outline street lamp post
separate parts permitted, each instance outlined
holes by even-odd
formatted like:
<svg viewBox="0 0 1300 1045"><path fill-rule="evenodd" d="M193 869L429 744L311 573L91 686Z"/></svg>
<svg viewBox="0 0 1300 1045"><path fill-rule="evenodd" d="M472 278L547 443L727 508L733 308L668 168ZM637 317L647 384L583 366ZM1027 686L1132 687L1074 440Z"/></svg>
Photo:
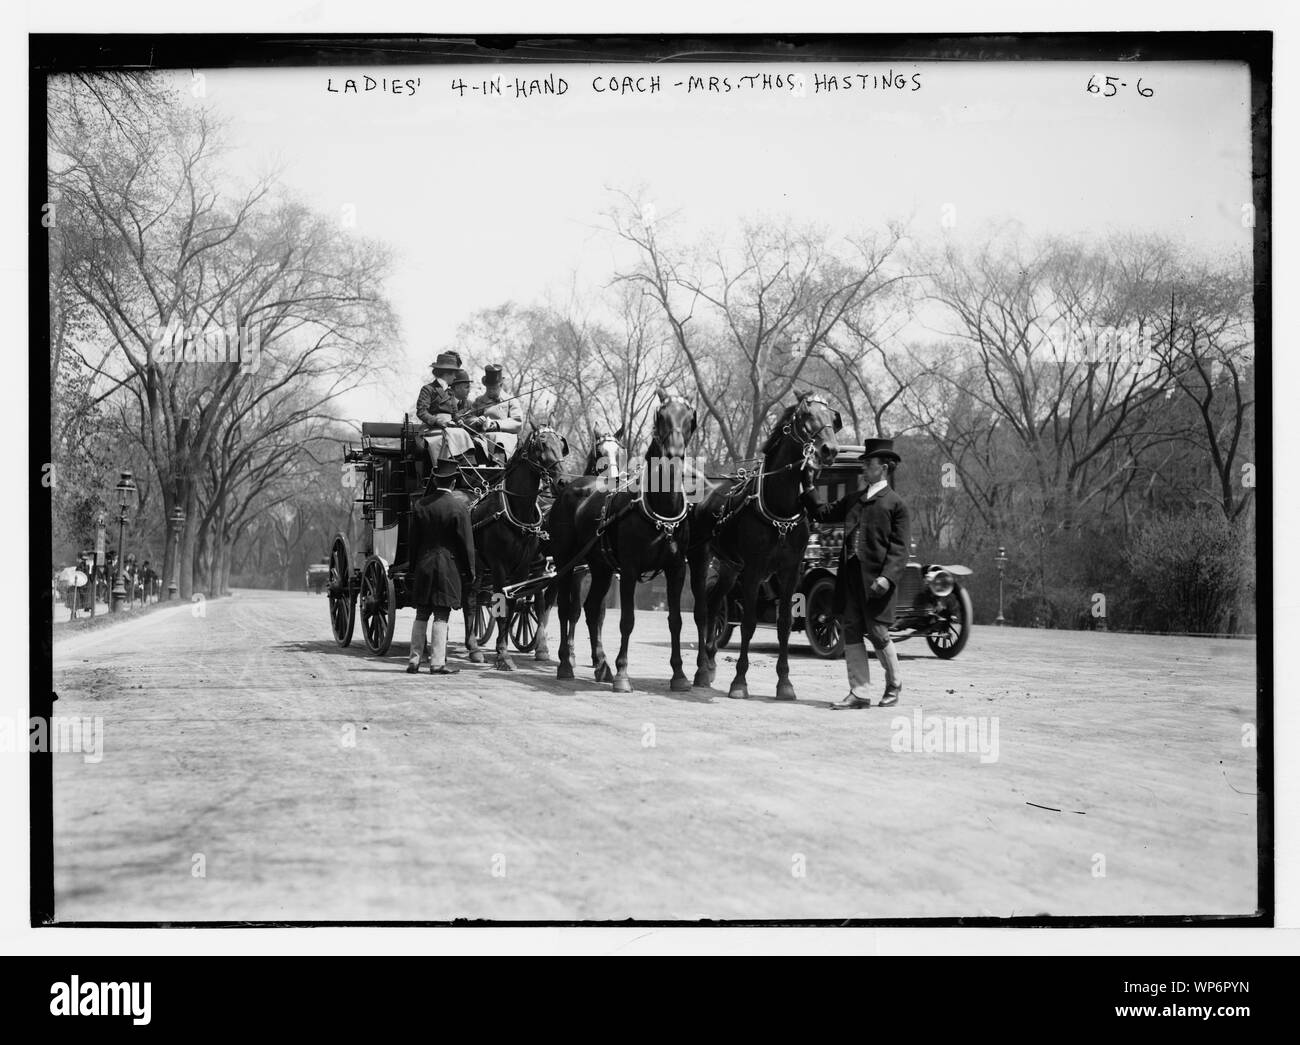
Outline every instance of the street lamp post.
<svg viewBox="0 0 1300 1045"><path fill-rule="evenodd" d="M104 550L105 546L106 515L102 510L96 514L96 540L90 576L90 615L93 620L95 616L98 572L105 560Z"/></svg>
<svg viewBox="0 0 1300 1045"><path fill-rule="evenodd" d="M998 626L1005 626L1005 620L1003 612L1004 571L1008 560L1006 555L1004 546L999 546L997 555L995 559L999 572L999 612L994 624Z"/></svg>
<svg viewBox="0 0 1300 1045"><path fill-rule="evenodd" d="M132 503L136 489L130 471L122 471L116 487L119 507L119 542L114 584L111 597L111 613L120 611L127 596L123 582L124 542L124 528L127 520L128 510Z"/></svg>
<svg viewBox="0 0 1300 1045"><path fill-rule="evenodd" d="M179 541L181 529L185 520L184 510L178 505L174 510L170 518L173 528L173 573L168 585L168 601L174 600L178 596L179 586Z"/></svg>

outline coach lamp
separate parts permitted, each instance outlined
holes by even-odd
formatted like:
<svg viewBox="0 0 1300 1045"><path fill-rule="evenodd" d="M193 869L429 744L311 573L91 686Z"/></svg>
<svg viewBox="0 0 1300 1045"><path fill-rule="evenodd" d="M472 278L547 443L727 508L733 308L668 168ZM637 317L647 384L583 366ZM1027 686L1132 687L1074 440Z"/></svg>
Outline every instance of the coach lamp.
<svg viewBox="0 0 1300 1045"><path fill-rule="evenodd" d="M170 601L176 598L179 590L179 541L182 528L186 518L184 510L178 505L174 510L169 519L173 529L173 573L168 585L168 600Z"/></svg>
<svg viewBox="0 0 1300 1045"><path fill-rule="evenodd" d="M1005 626L1005 619L1003 613L1003 591L1004 573L1008 560L1006 555L1004 546L999 546L997 555L995 558L999 573L999 610L998 615L994 623L999 626Z"/></svg>
<svg viewBox="0 0 1300 1045"><path fill-rule="evenodd" d="M129 510L134 506L137 490L130 471L122 471L116 488L119 510L119 541L114 582L111 598L110 612L119 612L127 597L123 576L124 555L123 551L124 537L124 529Z"/></svg>

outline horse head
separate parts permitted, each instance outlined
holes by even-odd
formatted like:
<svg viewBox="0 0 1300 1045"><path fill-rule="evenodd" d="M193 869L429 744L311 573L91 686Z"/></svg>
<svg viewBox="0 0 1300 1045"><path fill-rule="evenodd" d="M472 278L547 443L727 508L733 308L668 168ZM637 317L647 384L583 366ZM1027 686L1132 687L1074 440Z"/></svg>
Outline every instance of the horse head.
<svg viewBox="0 0 1300 1045"><path fill-rule="evenodd" d="M584 475L603 476L609 479L617 480L622 478L622 463L624 456L623 438L625 429L621 426L615 431L611 431L606 425L598 423L592 427L592 448L588 455Z"/></svg>
<svg viewBox="0 0 1300 1045"><path fill-rule="evenodd" d="M843 427L840 413L832 409L819 394L807 390L799 393L796 403L785 411L763 447L764 454L771 452L780 441L787 438L799 446L812 471L834 464L839 451L836 434Z"/></svg>
<svg viewBox="0 0 1300 1045"><path fill-rule="evenodd" d="M554 484L558 484L562 463L569 451L567 440L548 422L541 425L532 427L527 437L521 441L516 451L517 456L547 478Z"/></svg>
<svg viewBox="0 0 1300 1045"><path fill-rule="evenodd" d="M661 387L657 391L660 401L653 420L653 437L651 449L647 452L647 456L656 455L677 458L684 457L687 445L695 432L697 424L696 412L689 402L679 395Z"/></svg>

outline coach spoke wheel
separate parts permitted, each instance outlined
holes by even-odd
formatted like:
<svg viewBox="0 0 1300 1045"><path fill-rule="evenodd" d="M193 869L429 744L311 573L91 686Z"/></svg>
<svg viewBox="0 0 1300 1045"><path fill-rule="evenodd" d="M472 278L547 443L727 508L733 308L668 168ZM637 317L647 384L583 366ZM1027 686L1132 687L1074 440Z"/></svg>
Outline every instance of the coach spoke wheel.
<svg viewBox="0 0 1300 1045"><path fill-rule="evenodd" d="M843 651L843 636L833 611L834 591L834 580L828 577L822 577L815 582L806 595L805 604L806 617L805 630L812 650L816 656L827 659L838 657Z"/></svg>
<svg viewBox="0 0 1300 1045"><path fill-rule="evenodd" d="M493 597L490 591L484 592L480 591L476 594L474 625L474 633L475 643L480 646L486 646L495 631L496 621L493 612Z"/></svg>
<svg viewBox="0 0 1300 1045"><path fill-rule="evenodd" d="M360 609L363 637L367 647L374 655L383 656L388 650L392 641L395 623L396 601L394 587L383 561L377 557L372 556L367 559L363 570L360 597Z"/></svg>
<svg viewBox="0 0 1300 1045"><path fill-rule="evenodd" d="M329 561L329 610L332 631L337 642L344 648L351 643L354 631L356 612L356 596L351 587L351 568L348 542L343 534L339 533L333 539Z"/></svg>
<svg viewBox="0 0 1300 1045"><path fill-rule="evenodd" d="M951 594L944 599L941 611L941 623L934 633L927 635L927 642L935 655L943 659L950 659L958 655L968 641L973 617L973 608L969 591L958 585Z"/></svg>
<svg viewBox="0 0 1300 1045"><path fill-rule="evenodd" d="M510 639L516 650L522 653L532 653L536 647L538 627L538 616L535 598L517 600L515 612L511 620Z"/></svg>

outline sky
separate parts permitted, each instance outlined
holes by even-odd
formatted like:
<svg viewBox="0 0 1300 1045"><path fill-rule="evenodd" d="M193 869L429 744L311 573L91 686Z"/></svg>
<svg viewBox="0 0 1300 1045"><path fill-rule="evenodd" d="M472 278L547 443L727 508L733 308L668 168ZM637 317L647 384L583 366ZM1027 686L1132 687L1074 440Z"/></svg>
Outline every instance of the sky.
<svg viewBox="0 0 1300 1045"><path fill-rule="evenodd" d="M1249 86L1246 67L1230 63L1073 63L1031 61L864 64L424 66L201 71L179 74L184 88L226 121L227 167L240 179L274 168L285 185L321 211L354 217L356 232L388 242L398 257L388 290L402 322L403 344L393 347L399 375L380 387L356 391L343 403L349 416L393 420L410 408L434 356L473 311L511 300L527 304L563 290L576 270L580 287L596 289L613 268L615 246L600 226L613 189L643 190L661 215L675 211L688 234L728 229L744 217L765 216L815 222L846 233L904 219L920 241L947 235L977 242L995 222L1019 221L1030 234L1156 231L1210 252L1250 250L1251 232L1242 215L1250 199ZM514 80L547 81L566 83L564 94L515 96ZM646 93L598 91L611 77L639 79ZM793 71L803 73L802 90L775 83ZM500 95L471 89L499 76ZM818 89L818 77L834 77L839 90ZM691 90L690 76L702 78L705 90ZM879 87L886 75L904 87ZM468 360L477 375L486 360Z"/></svg>

